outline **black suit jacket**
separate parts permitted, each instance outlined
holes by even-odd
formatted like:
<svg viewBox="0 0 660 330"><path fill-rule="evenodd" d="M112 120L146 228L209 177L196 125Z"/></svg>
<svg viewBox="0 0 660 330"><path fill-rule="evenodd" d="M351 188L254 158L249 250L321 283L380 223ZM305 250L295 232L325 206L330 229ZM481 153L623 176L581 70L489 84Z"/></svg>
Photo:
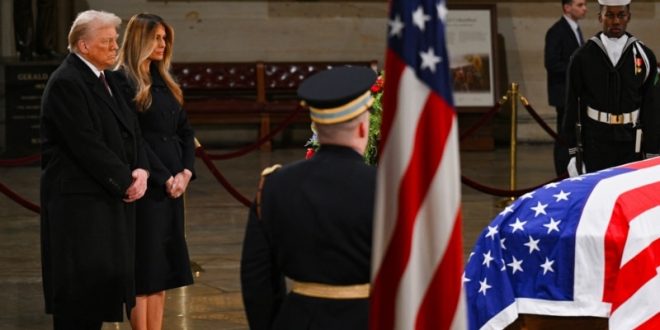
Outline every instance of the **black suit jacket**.
<svg viewBox="0 0 660 330"><path fill-rule="evenodd" d="M565 105L567 70L571 55L579 48L579 43L574 32L565 17L562 16L559 20L550 27L546 34L545 40L544 61L547 74L547 86L548 90L549 104L553 106L563 108Z"/></svg>
<svg viewBox="0 0 660 330"><path fill-rule="evenodd" d="M132 182L131 171L136 168L149 169L137 120L119 94L112 79L108 80L115 97L111 97L100 80L76 54L70 54L48 80L42 99L41 128L42 148L41 203L41 237L43 280L46 311L64 318L116 321L122 321L124 302L129 310L134 304L133 262L134 244L134 205L123 202L125 192Z"/></svg>
<svg viewBox="0 0 660 330"><path fill-rule="evenodd" d="M289 165L266 177L261 196L261 219L257 215L255 205L251 209L244 242L241 263L241 279L244 302L250 328L254 330L277 329L295 330L300 329L366 329L368 325L368 299L323 299L290 294L285 297L284 276L298 281L341 285L369 283L373 210L376 172L375 168L365 164L361 155L347 147L324 145L312 158Z"/></svg>

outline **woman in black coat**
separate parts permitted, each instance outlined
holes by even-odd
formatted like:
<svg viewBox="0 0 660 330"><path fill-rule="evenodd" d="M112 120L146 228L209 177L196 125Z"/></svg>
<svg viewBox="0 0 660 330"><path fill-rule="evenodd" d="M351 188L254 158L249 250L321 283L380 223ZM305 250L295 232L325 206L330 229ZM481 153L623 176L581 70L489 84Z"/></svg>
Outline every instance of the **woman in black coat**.
<svg viewBox="0 0 660 330"><path fill-rule="evenodd" d="M131 314L132 329L160 329L162 324L165 290L188 285L193 283L185 237L184 222L184 205L181 197L193 175L194 167L194 135L182 106L182 91L170 75L169 68L172 54L173 30L158 16L150 14L139 14L132 17L128 24L120 53L116 74L122 82L121 89L125 97L131 101L137 112L142 132L147 144L151 172L146 195L137 205L136 232L136 283L137 303Z"/></svg>

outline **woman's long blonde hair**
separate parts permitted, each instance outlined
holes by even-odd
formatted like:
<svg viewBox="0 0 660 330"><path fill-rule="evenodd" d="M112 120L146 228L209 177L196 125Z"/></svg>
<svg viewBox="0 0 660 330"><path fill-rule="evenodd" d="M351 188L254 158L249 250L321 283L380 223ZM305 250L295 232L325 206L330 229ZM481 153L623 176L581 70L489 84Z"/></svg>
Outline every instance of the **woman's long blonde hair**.
<svg viewBox="0 0 660 330"><path fill-rule="evenodd" d="M136 94L134 98L136 105L137 111L143 112L150 107L152 102L151 89L152 85L152 81L148 65L144 65L155 48L156 44L155 32L158 25L160 25L165 29L166 35L165 41L166 45L163 60L155 62L158 70L161 76L179 104L183 105L183 94L181 89L169 72L170 68L173 49L174 33L173 29L160 17L154 14L140 13L132 17L128 23L120 51L116 69L123 69L136 88Z"/></svg>

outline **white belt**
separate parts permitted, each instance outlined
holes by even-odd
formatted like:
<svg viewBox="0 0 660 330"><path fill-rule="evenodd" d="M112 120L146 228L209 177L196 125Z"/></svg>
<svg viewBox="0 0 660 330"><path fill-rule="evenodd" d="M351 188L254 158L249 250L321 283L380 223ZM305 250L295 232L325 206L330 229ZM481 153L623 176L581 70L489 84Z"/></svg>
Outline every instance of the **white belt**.
<svg viewBox="0 0 660 330"><path fill-rule="evenodd" d="M610 124L635 124L639 116L639 109L635 110L631 112L617 115L599 111L590 107L587 107L587 113L588 117L594 120L605 123Z"/></svg>

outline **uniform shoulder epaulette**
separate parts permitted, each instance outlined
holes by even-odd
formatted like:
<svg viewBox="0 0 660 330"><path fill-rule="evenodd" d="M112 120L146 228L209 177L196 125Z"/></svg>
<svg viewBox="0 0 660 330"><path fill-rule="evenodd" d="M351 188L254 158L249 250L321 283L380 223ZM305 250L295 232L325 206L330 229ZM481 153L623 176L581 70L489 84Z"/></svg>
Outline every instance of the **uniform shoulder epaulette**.
<svg viewBox="0 0 660 330"><path fill-rule="evenodd" d="M266 176L271 174L281 168L283 166L280 164L276 164L272 166L266 168L262 171L261 176Z"/></svg>
<svg viewBox="0 0 660 330"><path fill-rule="evenodd" d="M280 164L276 164L274 165L266 168L262 171L261 176L259 183L255 201L256 203L256 208L257 216L260 220L261 218L261 197L262 191L265 181L265 177L273 173L281 168L283 166Z"/></svg>

